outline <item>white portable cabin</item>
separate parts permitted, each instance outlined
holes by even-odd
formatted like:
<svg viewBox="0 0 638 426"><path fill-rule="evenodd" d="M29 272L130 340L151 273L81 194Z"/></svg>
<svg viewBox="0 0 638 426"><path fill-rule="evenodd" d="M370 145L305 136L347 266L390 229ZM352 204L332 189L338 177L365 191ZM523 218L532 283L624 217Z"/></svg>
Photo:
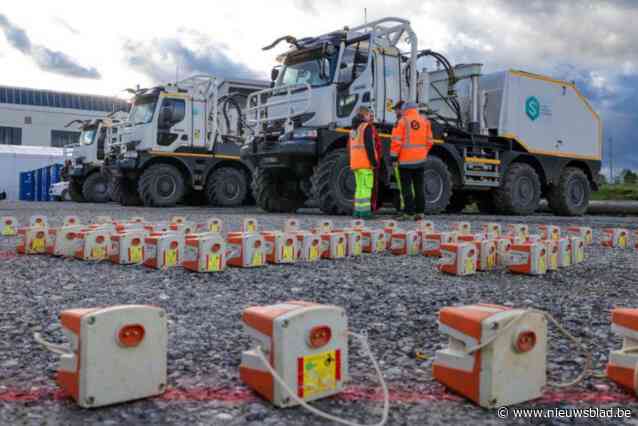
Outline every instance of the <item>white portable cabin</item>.
<svg viewBox="0 0 638 426"><path fill-rule="evenodd" d="M38 146L26 146L0 145L0 191L5 191L7 196L7 200L14 201L19 200L20 173L30 171L50 165L57 164L63 164L65 159L63 148L57 148Z"/></svg>

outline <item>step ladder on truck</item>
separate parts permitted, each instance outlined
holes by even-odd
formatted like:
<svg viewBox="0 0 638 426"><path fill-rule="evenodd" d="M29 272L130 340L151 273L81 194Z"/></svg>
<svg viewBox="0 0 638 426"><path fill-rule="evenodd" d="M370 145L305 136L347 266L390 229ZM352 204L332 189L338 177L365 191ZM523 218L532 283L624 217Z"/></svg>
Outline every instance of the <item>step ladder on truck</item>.
<svg viewBox="0 0 638 426"><path fill-rule="evenodd" d="M354 179L349 169L347 142L352 119L361 105L374 111L374 122L386 142L397 119L392 107L399 100L418 103L420 111L432 122L434 142L425 170L426 213L458 212L474 201L481 212L517 214L529 214L537 210L541 198L546 198L553 212L560 215L582 215L587 209L591 191L597 188L595 179L601 167L602 129L600 118L572 83L520 71L511 70L483 75L481 64L453 65L442 55L432 50L417 50L417 37L408 20L397 18L384 19L314 37L282 37L264 49L271 49L283 40L292 46L278 57L281 64L272 71L273 88L249 95L245 118L250 131L241 151L242 159L254 165L253 191L258 206L267 211L291 212L303 206L308 199L315 199L323 213L348 214L353 211ZM379 201L398 203L392 182L380 182ZM426 57L434 59L442 69L417 69L417 61Z"/></svg>
<svg viewBox="0 0 638 426"><path fill-rule="evenodd" d="M244 130L243 114L242 109L249 94L268 87L268 82L256 80L228 79L221 81L210 75L195 75L181 81L147 89L134 89L133 104L129 119L111 150L107 162L113 186L119 202L123 205L140 205L160 207L173 206L181 202L204 203L220 206L238 206L251 201L250 184L252 173L250 164L240 160L239 150Z"/></svg>

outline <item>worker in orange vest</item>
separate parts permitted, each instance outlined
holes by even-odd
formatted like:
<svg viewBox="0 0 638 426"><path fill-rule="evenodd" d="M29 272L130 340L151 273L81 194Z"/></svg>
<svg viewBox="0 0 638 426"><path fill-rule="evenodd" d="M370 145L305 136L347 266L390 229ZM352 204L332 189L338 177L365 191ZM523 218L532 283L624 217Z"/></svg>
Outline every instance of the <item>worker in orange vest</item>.
<svg viewBox="0 0 638 426"><path fill-rule="evenodd" d="M404 204L404 214L400 217L404 220L418 220L423 218L425 207L424 176L424 169L428 154L432 146L432 132L430 122L418 113L416 103L409 102L403 105L401 116L398 120L392 132L391 154L393 163L398 165L402 196Z"/></svg>
<svg viewBox="0 0 638 426"><path fill-rule="evenodd" d="M375 154L375 144L371 111L366 107L360 107L352 121L352 128L349 141L350 167L354 174L355 178L356 187L354 199L354 217L361 218L372 218L371 205L371 200L374 183L374 173L373 171L376 167L377 161Z"/></svg>

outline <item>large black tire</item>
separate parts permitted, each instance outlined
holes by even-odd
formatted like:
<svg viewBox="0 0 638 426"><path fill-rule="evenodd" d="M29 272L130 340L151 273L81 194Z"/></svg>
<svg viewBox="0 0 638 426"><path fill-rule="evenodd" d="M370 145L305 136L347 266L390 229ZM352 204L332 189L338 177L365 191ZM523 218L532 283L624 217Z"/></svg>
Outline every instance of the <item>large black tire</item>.
<svg viewBox="0 0 638 426"><path fill-rule="evenodd" d="M142 201L145 206L154 207L172 207L182 201L186 191L184 178L180 170L169 164L156 164L151 166L143 172L138 181L138 192Z"/></svg>
<svg viewBox="0 0 638 426"><path fill-rule="evenodd" d="M136 183L125 178L115 178L111 180L111 196L114 197L114 200L123 206L140 206L143 204L136 187Z"/></svg>
<svg viewBox="0 0 638 426"><path fill-rule="evenodd" d="M452 194L448 205L445 210L447 213L456 214L462 213L465 208L470 202L470 197L465 193L459 190L455 190Z"/></svg>
<svg viewBox="0 0 638 426"><path fill-rule="evenodd" d="M318 201L320 210L324 213L329 214L352 214L354 208L355 178L350 168L348 155L345 149L336 149L328 154L320 160L313 177L313 188L315 193L315 197Z"/></svg>
<svg viewBox="0 0 638 426"><path fill-rule="evenodd" d="M505 174L501 187L495 190L493 199L495 204L504 213L519 215L527 215L536 211L539 207L541 192L541 183L538 175L532 166L524 163L515 163L510 165Z"/></svg>
<svg viewBox="0 0 638 426"><path fill-rule="evenodd" d="M305 205L306 197L300 187L299 180L286 174L275 170L263 169L256 169L255 176L252 185L253 192L257 206L267 212L288 213L294 213L298 209Z"/></svg>
<svg viewBox="0 0 638 426"><path fill-rule="evenodd" d="M432 156L427 159L424 170L425 214L438 214L444 211L449 205L453 190L453 183L451 174L445 163L439 157Z"/></svg>
<svg viewBox="0 0 638 426"><path fill-rule="evenodd" d="M119 183L120 179L111 177L109 180L109 187L108 185L109 193L109 197L111 201L119 203L120 202L121 194L121 187Z"/></svg>
<svg viewBox="0 0 638 426"><path fill-rule="evenodd" d="M109 191L108 186L109 186L107 178L99 172L92 172L85 180L82 186L82 195L86 201L96 203L104 203L110 201Z"/></svg>
<svg viewBox="0 0 638 426"><path fill-rule="evenodd" d="M81 182L79 182L73 179L72 178L69 182L69 195L72 201L77 202L86 202L86 201L82 193L82 186Z"/></svg>
<svg viewBox="0 0 638 426"><path fill-rule="evenodd" d="M556 185L552 185L547 194L547 198L550 209L557 215L566 216L581 216L585 214L588 208L591 192L590 182L586 175L581 169L573 167L567 167L561 174L559 181Z"/></svg>
<svg viewBox="0 0 638 426"><path fill-rule="evenodd" d="M222 167L212 172L209 176L206 183L205 190L209 204L214 206L231 207L236 207L242 205L245 201L249 191L248 182L246 175L243 171L233 167Z"/></svg>

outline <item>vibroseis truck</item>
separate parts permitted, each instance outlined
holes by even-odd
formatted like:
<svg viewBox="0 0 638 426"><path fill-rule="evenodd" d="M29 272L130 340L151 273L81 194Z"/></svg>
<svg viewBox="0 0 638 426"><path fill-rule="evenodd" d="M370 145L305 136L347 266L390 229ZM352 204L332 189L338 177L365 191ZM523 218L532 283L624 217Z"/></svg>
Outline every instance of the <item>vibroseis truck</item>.
<svg viewBox="0 0 638 426"><path fill-rule="evenodd" d="M126 120L128 113L121 111L116 111L103 118L88 120L75 120L67 124L66 127L77 125L81 131L78 143L65 146L65 166L62 174L67 178L69 195L72 200L78 202L106 202L110 200L111 191L108 175L103 172L102 165L110 145L117 136L118 127Z"/></svg>
<svg viewBox="0 0 638 426"><path fill-rule="evenodd" d="M267 82L240 79L219 81L208 75L196 75L181 81L152 88L136 90L128 122L122 127L117 141L112 145L107 163L112 176L113 192L118 194L119 202L124 205L143 205L160 207L173 206L189 197L193 200L204 198L210 204L224 206L237 206L250 200L250 182L252 173L249 165L239 159L239 147L244 128L241 109L249 93L269 87Z"/></svg>
<svg viewBox="0 0 638 426"><path fill-rule="evenodd" d="M348 214L353 210L354 179L349 167L347 146L349 126L359 106L371 108L382 137L387 138L397 119L391 107L399 100L417 102L421 111L432 123L434 141L425 172L426 212L459 211L475 200L482 212L528 214L538 209L540 198L546 198L556 215L581 215L587 210L591 190L596 188L595 176L601 170L602 128L599 117L573 83L513 70L483 76L481 63L452 66L442 54L417 48L417 36L406 19L386 18L355 27L307 38L282 37L269 47L286 40L292 47L278 58L282 65L272 70L273 88L249 95L245 119L253 132L242 148L242 158L253 163L255 169L254 192L258 205L266 211L294 211L310 198L316 199L322 212ZM441 69L417 69L417 61L426 57L435 59ZM390 201L393 193L383 181L379 193L380 200Z"/></svg>

